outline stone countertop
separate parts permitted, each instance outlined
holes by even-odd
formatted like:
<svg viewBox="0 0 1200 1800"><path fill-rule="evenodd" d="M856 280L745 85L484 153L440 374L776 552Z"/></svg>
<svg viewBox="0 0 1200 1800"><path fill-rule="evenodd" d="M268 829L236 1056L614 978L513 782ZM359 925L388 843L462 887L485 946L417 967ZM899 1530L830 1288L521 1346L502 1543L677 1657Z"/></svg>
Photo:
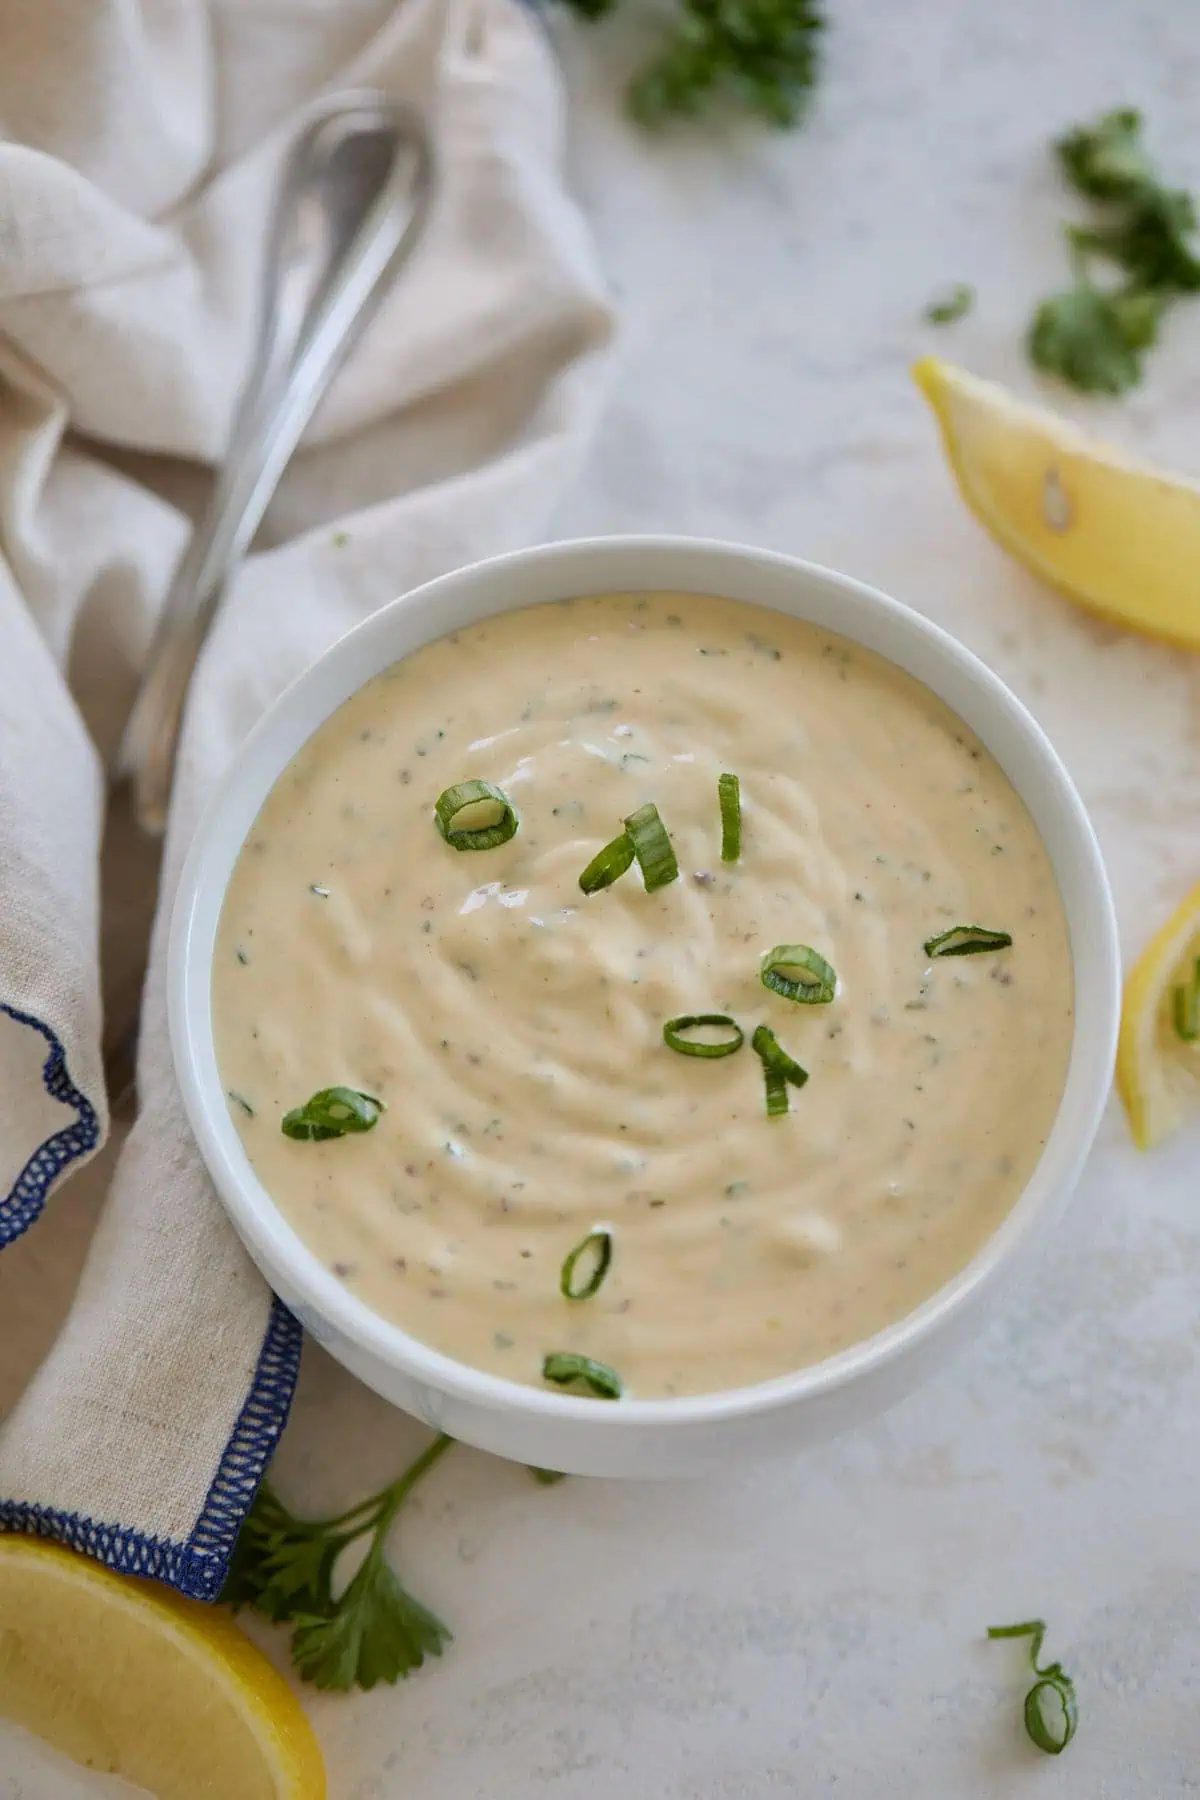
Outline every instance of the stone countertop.
<svg viewBox="0 0 1200 1800"><path fill-rule="evenodd" d="M1200 1124L1155 1156L1137 1156L1114 1104L1074 1206L1037 1270L954 1368L874 1425L780 1464L689 1486L571 1481L543 1490L522 1470L462 1449L440 1464L398 1527L397 1567L457 1634L445 1658L395 1690L310 1698L336 1800L981 1800L1016 1794L1071 1800L1168 1800L1200 1790L1200 1525L1200 1214L1194 1170ZM1046 151L1063 127L1118 102L1143 105L1168 172L1200 187L1200 12L1167 0L831 0L827 71L812 120L794 136L682 134L649 143L620 119L613 93L638 53L638 22L561 33L574 105L576 179L626 311L621 372L594 455L558 525L563 534L665 529L742 539L826 562L881 585L953 630L1005 678L1050 731L1090 806L1110 865L1128 954L1200 873L1200 661L1113 632L1058 600L999 553L957 500L907 366L929 349L1035 392L1020 340L1033 303L1066 276L1057 222L1070 211ZM328 1511L393 1477L423 1435L310 1347L280 1470L289 1494ZM1200 469L1200 305L1179 308L1145 386L1120 405L1065 405L1131 449ZM1080 1732L1061 1760L1038 1756L1023 1737L1021 1653L982 1641L987 1624L1040 1614L1079 1689ZM975 313L942 332L922 324L922 307L961 279L979 290Z"/></svg>

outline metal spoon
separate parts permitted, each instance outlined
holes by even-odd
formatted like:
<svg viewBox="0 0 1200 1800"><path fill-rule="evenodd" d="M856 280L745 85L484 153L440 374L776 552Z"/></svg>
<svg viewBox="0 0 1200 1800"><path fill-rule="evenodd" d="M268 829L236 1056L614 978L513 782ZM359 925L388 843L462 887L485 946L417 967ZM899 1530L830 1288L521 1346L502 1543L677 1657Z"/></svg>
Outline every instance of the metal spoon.
<svg viewBox="0 0 1200 1800"><path fill-rule="evenodd" d="M431 187L431 165L425 132L412 114L378 93L330 95L314 107L287 157L269 234L257 348L210 502L187 546L167 596L116 760L114 775L132 780L136 815L144 831L160 837L165 827L180 724L191 674L230 575L245 554L280 478L329 382L419 236Z"/></svg>

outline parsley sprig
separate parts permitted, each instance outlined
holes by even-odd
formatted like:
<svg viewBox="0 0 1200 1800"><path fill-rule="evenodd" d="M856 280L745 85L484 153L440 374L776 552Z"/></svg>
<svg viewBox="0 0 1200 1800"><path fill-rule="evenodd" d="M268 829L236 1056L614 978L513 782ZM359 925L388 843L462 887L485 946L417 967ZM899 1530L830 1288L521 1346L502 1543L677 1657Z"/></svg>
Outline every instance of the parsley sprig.
<svg viewBox="0 0 1200 1800"><path fill-rule="evenodd" d="M1073 128L1055 146L1061 166L1072 186L1099 208L1093 224L1065 226L1075 285L1041 303L1031 324L1028 343L1031 361L1083 391L1118 395L1142 380L1142 354L1156 342L1162 317L1179 297L1200 290L1200 261L1193 242L1197 220L1193 199L1186 191L1165 186L1143 143L1141 113L1126 107L1109 112L1092 125ZM1119 273L1114 283L1095 279L1096 261Z"/></svg>
<svg viewBox="0 0 1200 1800"><path fill-rule="evenodd" d="M236 1609L247 1605L274 1622L292 1624L292 1659L301 1677L324 1689L370 1688L380 1682L394 1683L422 1666L427 1655L439 1656L452 1634L437 1617L403 1588L384 1551L389 1527L415 1487L450 1447L453 1439L440 1434L393 1483L336 1517L320 1520L301 1520L284 1505L268 1481L264 1481L238 1538L221 1599ZM369 1545L363 1561L343 1591L334 1597L335 1566L348 1546L369 1534Z"/></svg>
<svg viewBox="0 0 1200 1800"><path fill-rule="evenodd" d="M695 116L713 101L727 101L771 125L787 129L798 122L819 73L818 41L824 22L815 0L678 0L657 55L633 79L626 96L631 114L644 125L657 126L673 118ZM571 10L587 20L597 20L614 10L618 0L564 0Z"/></svg>

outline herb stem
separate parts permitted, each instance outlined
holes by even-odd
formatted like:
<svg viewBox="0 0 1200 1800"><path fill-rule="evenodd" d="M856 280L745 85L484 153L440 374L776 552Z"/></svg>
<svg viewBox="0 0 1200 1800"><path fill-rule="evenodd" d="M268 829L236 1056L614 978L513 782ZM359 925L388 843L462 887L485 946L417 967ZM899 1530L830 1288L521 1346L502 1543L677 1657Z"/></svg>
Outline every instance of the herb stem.
<svg viewBox="0 0 1200 1800"><path fill-rule="evenodd" d="M390 1487L384 1489L376 1498L383 1502L375 1526L377 1545L381 1543L388 1527L415 1487L456 1441L445 1433L440 1433Z"/></svg>
<svg viewBox="0 0 1200 1800"><path fill-rule="evenodd" d="M370 1528L377 1530L383 1518L389 1524L413 1488L456 1440L440 1433L395 1482L362 1500L344 1512L326 1519L303 1521L305 1535L316 1537L328 1535L356 1520L361 1521L344 1535L345 1544L351 1542Z"/></svg>

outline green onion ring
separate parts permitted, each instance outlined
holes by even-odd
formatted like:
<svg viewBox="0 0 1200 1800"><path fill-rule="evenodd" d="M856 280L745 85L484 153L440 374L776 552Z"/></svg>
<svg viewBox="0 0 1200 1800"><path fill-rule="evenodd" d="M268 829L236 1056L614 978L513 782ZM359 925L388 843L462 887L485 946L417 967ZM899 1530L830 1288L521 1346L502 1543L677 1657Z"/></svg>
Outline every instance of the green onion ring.
<svg viewBox="0 0 1200 1800"><path fill-rule="evenodd" d="M955 926L930 938L924 945L925 954L931 958L982 954L1010 947L1013 941L1010 934L977 925L965 924Z"/></svg>
<svg viewBox="0 0 1200 1800"><path fill-rule="evenodd" d="M787 999L800 1004L824 1004L833 1001L836 991L837 977L833 968L814 948L799 944L784 944L776 946L762 956L760 979L765 987Z"/></svg>
<svg viewBox="0 0 1200 1800"><path fill-rule="evenodd" d="M762 1061L764 1080L767 1117L781 1116L789 1112L788 1084L801 1089L809 1079L808 1072L785 1051L769 1027L761 1025L756 1028L751 1041L752 1048Z"/></svg>
<svg viewBox="0 0 1200 1800"><path fill-rule="evenodd" d="M988 1628L987 1636L990 1640L1027 1637L1031 1639L1030 1664L1036 1679L1026 1696L1024 1704L1024 1721L1027 1734L1036 1746L1047 1754L1060 1755L1075 1734L1078 1722L1077 1705L1073 1682L1058 1662L1040 1667L1038 1660L1046 1630L1045 1621L1031 1620L1012 1625ZM1058 1706L1048 1715L1046 1701L1052 1692Z"/></svg>
<svg viewBox="0 0 1200 1800"><path fill-rule="evenodd" d="M648 803L624 819L624 823L642 872L646 891L653 892L675 881L679 873L677 858L657 808L653 803Z"/></svg>
<svg viewBox="0 0 1200 1800"><path fill-rule="evenodd" d="M560 1290L564 1298L574 1301L590 1298L597 1293L607 1274L613 1258L613 1233L605 1227L597 1227L586 1236L568 1253L562 1265L560 1280ZM584 1271L586 1278L580 1287L575 1284L576 1267L584 1256L589 1260L590 1274Z"/></svg>
<svg viewBox="0 0 1200 1800"><path fill-rule="evenodd" d="M576 1381L582 1382L594 1396L601 1399L616 1400L623 1395L623 1384L618 1374L608 1366L585 1356L569 1352L553 1352L544 1357L542 1368L543 1379L564 1387Z"/></svg>
<svg viewBox="0 0 1200 1800"><path fill-rule="evenodd" d="M1064 1676L1047 1674L1038 1680L1028 1692L1024 1705L1024 1721L1027 1734L1038 1748L1051 1755L1060 1755L1075 1734L1078 1721L1077 1706L1073 1683ZM1050 1693L1054 1695L1059 1704L1048 1717L1045 1702Z"/></svg>
<svg viewBox="0 0 1200 1800"><path fill-rule="evenodd" d="M786 1078L768 1065L764 1065L765 1106L767 1116L771 1118L786 1115L790 1110Z"/></svg>
<svg viewBox="0 0 1200 1800"><path fill-rule="evenodd" d="M739 779L736 774L724 773L718 777L718 795L722 830L721 859L726 862L736 862L740 855L741 824L740 787Z"/></svg>
<svg viewBox="0 0 1200 1800"><path fill-rule="evenodd" d="M603 848L579 876L579 885L584 894L590 894L609 886L623 875L632 865L635 853L633 843L628 834L624 832Z"/></svg>
<svg viewBox="0 0 1200 1800"><path fill-rule="evenodd" d="M373 1129L384 1109L385 1103L377 1097L343 1086L334 1086L317 1092L301 1107L294 1108L285 1113L280 1123L283 1135L298 1141L324 1141Z"/></svg>
<svg viewBox="0 0 1200 1800"><path fill-rule="evenodd" d="M439 833L450 846L460 851L482 851L491 849L510 840L519 828L518 816L508 797L501 789L486 781L472 779L449 787L439 797L435 806L435 820ZM464 813L470 816L462 823L457 822Z"/></svg>
<svg viewBox="0 0 1200 1800"><path fill-rule="evenodd" d="M743 1030L731 1016L719 1013L699 1015L682 1015L666 1022L662 1029L663 1039L669 1047L681 1054L704 1059L718 1059L735 1053L742 1047L745 1037ZM686 1031L703 1027L730 1028L735 1035L730 1039L724 1039L715 1043L690 1040L682 1035Z"/></svg>

